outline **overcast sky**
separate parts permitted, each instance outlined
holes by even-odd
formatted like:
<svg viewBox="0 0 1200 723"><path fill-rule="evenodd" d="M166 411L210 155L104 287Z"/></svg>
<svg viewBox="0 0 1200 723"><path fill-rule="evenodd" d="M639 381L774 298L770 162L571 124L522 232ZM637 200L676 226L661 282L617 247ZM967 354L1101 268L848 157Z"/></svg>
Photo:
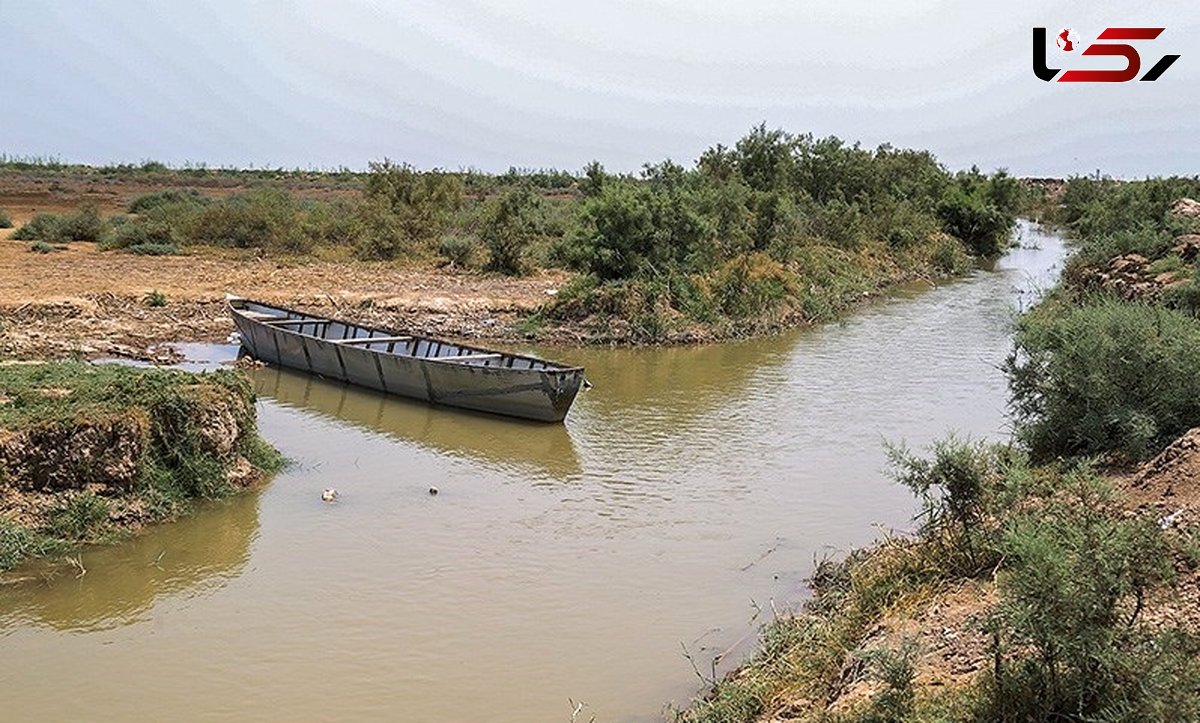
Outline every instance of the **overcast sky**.
<svg viewBox="0 0 1200 723"><path fill-rule="evenodd" d="M212 165L361 168L384 155L425 167L504 169L511 166L577 169L596 158L612 170L630 170L667 157L689 164L715 142L730 144L758 122L794 131L931 149L949 167L1006 167L1022 176L1102 172L1123 176L1200 172L1200 5L1195 2L950 2L934 0L802 1L608 0L586 3L556 0L207 1L203 2L0 0L0 153L51 156L82 162L202 162ZM1072 28L1084 46L1107 26L1166 26L1159 40L1138 44L1145 70L1167 52L1184 56L1157 83L1079 84L1041 82L1031 72L1031 27ZM1051 48L1051 64L1092 62ZM1092 68L1121 66L1102 58Z"/></svg>

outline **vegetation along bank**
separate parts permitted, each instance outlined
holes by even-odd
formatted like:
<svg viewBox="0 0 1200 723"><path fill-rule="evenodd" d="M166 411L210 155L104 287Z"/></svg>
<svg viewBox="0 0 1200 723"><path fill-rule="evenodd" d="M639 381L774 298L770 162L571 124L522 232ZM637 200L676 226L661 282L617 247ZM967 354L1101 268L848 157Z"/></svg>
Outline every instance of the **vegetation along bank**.
<svg viewBox="0 0 1200 723"><path fill-rule="evenodd" d="M799 612L778 618L765 629L757 656L677 717L687 721L819 720L827 721L1044 720L1099 721L1200 720L1200 384L1200 202L1200 180L1172 178L1130 183L1073 178L1066 186L1056 213L1078 247L1057 289L1018 321L1015 347L1008 366L1017 439L1007 446L949 438L922 454L892 449L895 480L911 489L920 502L915 535L890 538L819 567L812 581L813 597Z"/></svg>
<svg viewBox="0 0 1200 723"><path fill-rule="evenodd" d="M0 289L0 305L20 315L21 329L6 341L10 354L35 355L53 348L56 341L27 334L81 316L101 319L102 339L75 339L76 346L146 349L148 323L179 332L175 339L216 339L231 331L215 303L226 290L295 306L326 307L364 321L462 337L581 343L676 343L746 336L831 319L897 283L955 275L971 267L971 258L998 254L1016 215L1029 200L1022 184L1002 173L949 172L928 152L882 146L877 149L757 127L731 147L713 146L688 168L670 161L647 164L639 174L613 174L593 162L581 174L513 169L504 174L418 170L384 160L365 173L171 169L155 164L90 169L34 159L0 162L0 202L13 224L0 264L33 283L21 289ZM63 289L54 279L100 266L120 271L96 277L94 288ZM191 324L168 322L186 316Z"/></svg>
<svg viewBox="0 0 1200 723"><path fill-rule="evenodd" d="M0 574L29 558L67 554L82 545L117 540L150 523L176 518L203 500L220 499L255 484L282 464L279 455L256 435L254 396L245 378L230 370L204 374L67 361L52 363L0 363Z"/></svg>

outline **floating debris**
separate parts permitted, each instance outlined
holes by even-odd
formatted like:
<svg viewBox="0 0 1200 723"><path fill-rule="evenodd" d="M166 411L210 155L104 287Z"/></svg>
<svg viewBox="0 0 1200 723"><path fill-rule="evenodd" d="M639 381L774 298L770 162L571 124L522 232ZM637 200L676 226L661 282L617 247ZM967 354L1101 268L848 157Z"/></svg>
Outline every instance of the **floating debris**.
<svg viewBox="0 0 1200 723"><path fill-rule="evenodd" d="M329 503L333 502L337 499L338 495L338 491L333 488L329 488L322 491L321 499L325 502Z"/></svg>
<svg viewBox="0 0 1200 723"><path fill-rule="evenodd" d="M436 496L439 492L438 488L435 486L431 486L428 491L430 495L432 495Z"/></svg>

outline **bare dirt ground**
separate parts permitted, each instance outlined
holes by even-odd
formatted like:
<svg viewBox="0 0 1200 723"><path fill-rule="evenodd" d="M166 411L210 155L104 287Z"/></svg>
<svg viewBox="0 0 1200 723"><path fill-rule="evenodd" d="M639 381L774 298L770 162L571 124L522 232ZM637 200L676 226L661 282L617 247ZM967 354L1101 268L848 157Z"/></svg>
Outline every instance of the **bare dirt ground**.
<svg viewBox="0 0 1200 723"><path fill-rule="evenodd" d="M93 244L73 243L67 250L45 254L32 253L25 243L0 240L0 353L21 358L72 355L95 356L111 354L157 359L156 345L179 341L221 341L234 330L223 304L226 292L381 325L436 335L516 341L524 338L516 324L523 315L543 305L568 278L563 272L516 278L449 272L438 269L352 262L309 262L297 264L211 252L175 257L147 257L97 250ZM154 290L166 296L166 306L152 308L145 298Z"/></svg>
<svg viewBox="0 0 1200 723"><path fill-rule="evenodd" d="M67 249L46 254L31 252L27 243L10 240L13 229L0 229L0 355L21 358L117 355L168 361L172 353L160 345L182 341L222 341L234 330L223 304L226 292L385 326L434 335L514 342L525 339L518 320L545 303L570 277L563 271L513 278L447 270L425 265L332 261L263 259L248 251L199 250L181 257L148 257L98 250L94 244L73 242ZM105 214L122 212L133 197L161 188L149 183L123 183L85 177L76 179L7 173L0 176L0 207L9 211L17 228L38 212L62 213L77 210L82 203L93 203ZM288 189L315 197L354 193L344 188ZM167 306L150 307L145 298L154 290L166 296ZM218 195L238 192L246 187L220 186L203 192Z"/></svg>

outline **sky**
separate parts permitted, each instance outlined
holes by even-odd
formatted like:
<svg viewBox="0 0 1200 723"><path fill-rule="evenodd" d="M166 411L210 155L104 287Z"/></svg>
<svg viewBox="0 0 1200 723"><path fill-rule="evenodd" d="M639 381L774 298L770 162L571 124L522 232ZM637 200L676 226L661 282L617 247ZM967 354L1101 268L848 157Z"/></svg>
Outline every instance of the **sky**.
<svg viewBox="0 0 1200 723"><path fill-rule="evenodd" d="M688 165L715 143L730 145L758 123L801 133L932 150L949 168L1006 168L1019 175L1062 176L1097 172L1120 177L1200 173L1200 4L1192 2L950 2L943 0L793 1L611 0L590 3L532 0L145 1L0 0L0 153L97 164L145 161L248 167L359 168L384 156L423 167L501 171L509 167L578 169L594 159L616 172L669 158ZM1166 52L1183 55L1156 83L1046 83L1031 73L1032 29L1046 26L1051 37L1069 26L1085 48L1107 26L1166 27L1158 40L1136 42L1144 71ZM1051 47L1046 51L1053 67L1117 68L1121 59L1085 58Z"/></svg>

